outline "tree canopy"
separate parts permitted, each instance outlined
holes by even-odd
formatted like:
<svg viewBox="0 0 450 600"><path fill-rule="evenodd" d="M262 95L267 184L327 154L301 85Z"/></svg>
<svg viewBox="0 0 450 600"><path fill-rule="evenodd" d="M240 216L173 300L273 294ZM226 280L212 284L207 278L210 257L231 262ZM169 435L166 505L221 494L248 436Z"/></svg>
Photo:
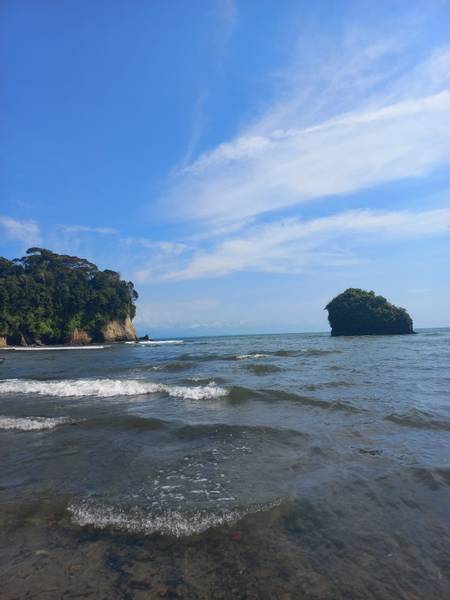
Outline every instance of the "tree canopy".
<svg viewBox="0 0 450 600"><path fill-rule="evenodd" d="M27 341L41 341L45 343L60 343L68 339L75 329L87 330L95 340L104 324L113 319L133 318L135 314L135 301L138 295L134 288L133 283L124 281L117 272L110 270L101 270L88 260L72 256L56 254L46 249L33 247L26 251L26 256L11 261L0 257L0 334L15 341L23 338Z"/></svg>
<svg viewBox="0 0 450 600"><path fill-rule="evenodd" d="M413 333L412 319L404 308L397 307L387 301L383 296L377 295L373 292L355 288L349 288L328 303L326 308L330 325L332 329L332 335L402 334Z"/></svg>

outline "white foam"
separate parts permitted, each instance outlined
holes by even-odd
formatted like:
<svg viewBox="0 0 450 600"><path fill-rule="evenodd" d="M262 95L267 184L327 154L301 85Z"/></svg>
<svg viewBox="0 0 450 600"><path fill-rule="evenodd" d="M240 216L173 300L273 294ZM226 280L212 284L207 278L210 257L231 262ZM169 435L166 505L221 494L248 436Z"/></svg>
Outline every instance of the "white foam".
<svg viewBox="0 0 450 600"><path fill-rule="evenodd" d="M146 514L137 510L127 511L119 506L84 502L77 505L70 505L68 509L75 523L81 526L92 526L99 529L112 529L124 531L134 534L149 535L157 533L163 535L181 537L199 534L211 528L234 524L246 515L268 510L280 504L282 500L276 500L270 503L255 505L241 509L223 509L217 512L199 511L184 514L177 510L169 510Z"/></svg>
<svg viewBox="0 0 450 600"><path fill-rule="evenodd" d="M238 360L249 359L253 359L266 358L270 356L271 355L260 353L253 353L251 354L245 354L239 355L236 357Z"/></svg>
<svg viewBox="0 0 450 600"><path fill-rule="evenodd" d="M31 394L64 397L108 397L144 395L158 393L165 393L170 396L194 400L198 400L206 398L218 398L226 396L228 392L223 388L213 385L188 387L150 382L142 380L115 379L77 379L71 380L49 381L7 379L0 382L0 394L12 393Z"/></svg>
<svg viewBox="0 0 450 600"><path fill-rule="evenodd" d="M1 350L24 351L51 351L74 350L95 350L107 348L112 346L106 345L92 345L88 346L53 346L31 347L20 347L14 346L3 348Z"/></svg>
<svg viewBox="0 0 450 600"><path fill-rule="evenodd" d="M178 344L182 344L185 342L182 340L159 340L155 341L153 340L149 340L147 341L138 341L139 345L153 345Z"/></svg>
<svg viewBox="0 0 450 600"><path fill-rule="evenodd" d="M53 418L35 417L10 417L0 416L0 429L5 430L34 431L52 429L62 424L70 422L68 418L62 417Z"/></svg>

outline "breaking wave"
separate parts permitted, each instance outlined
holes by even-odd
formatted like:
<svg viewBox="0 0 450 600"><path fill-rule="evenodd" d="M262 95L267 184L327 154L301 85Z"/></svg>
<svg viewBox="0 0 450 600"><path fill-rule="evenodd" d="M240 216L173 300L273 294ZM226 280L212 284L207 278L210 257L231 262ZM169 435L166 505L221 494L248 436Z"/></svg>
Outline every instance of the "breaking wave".
<svg viewBox="0 0 450 600"><path fill-rule="evenodd" d="M10 417L0 416L0 430L36 431L52 429L60 425L70 423L70 420L64 417L55 418L33 417Z"/></svg>
<svg viewBox="0 0 450 600"><path fill-rule="evenodd" d="M225 509L214 511L201 510L183 513L177 510L162 510L148 513L136 508L132 509L118 505L110 505L86 501L79 504L72 504L67 508L74 522L80 526L91 526L98 529L111 529L133 534L148 535L157 534L178 537L184 537L199 534L209 529L234 524L247 515L270 510L275 507L280 505L282 501L279 499L265 504L257 504L241 509Z"/></svg>
<svg viewBox="0 0 450 600"><path fill-rule="evenodd" d="M192 387L163 384L139 380L113 379L81 379L50 381L8 379L0 382L0 394L12 393L27 394L34 394L63 397L106 397L143 395L159 393L165 393L172 397L196 400L208 398L221 398L228 394L227 390L216 385L196 386Z"/></svg>

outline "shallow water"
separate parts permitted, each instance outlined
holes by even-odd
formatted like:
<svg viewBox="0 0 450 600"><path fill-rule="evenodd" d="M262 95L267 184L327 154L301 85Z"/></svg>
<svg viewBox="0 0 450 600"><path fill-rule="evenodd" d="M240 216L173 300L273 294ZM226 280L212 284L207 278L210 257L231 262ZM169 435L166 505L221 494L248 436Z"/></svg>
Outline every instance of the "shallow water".
<svg viewBox="0 0 450 600"><path fill-rule="evenodd" d="M333 338L324 334L310 334L200 338L167 344L117 344L87 352L0 352L0 503L2 598L301 598L322 599L447 598L450 591L450 404L449 400L450 330L423 330L416 336Z"/></svg>

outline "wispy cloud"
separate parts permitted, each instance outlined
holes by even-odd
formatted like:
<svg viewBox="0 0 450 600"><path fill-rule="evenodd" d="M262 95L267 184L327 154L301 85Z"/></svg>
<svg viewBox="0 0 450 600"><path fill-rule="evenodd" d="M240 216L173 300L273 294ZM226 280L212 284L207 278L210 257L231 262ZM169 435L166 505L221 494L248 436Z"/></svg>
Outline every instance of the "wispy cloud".
<svg viewBox="0 0 450 600"><path fill-rule="evenodd" d="M183 198L185 210L180 216L224 222L238 220L326 196L346 194L393 180L424 175L448 161L450 154L450 133L445 124L450 122L450 92L446 91L420 99L406 101L376 110L352 113L311 128L274 131L271 136L240 137L232 143L221 146L192 165L172 191L178 198Z"/></svg>
<svg viewBox="0 0 450 600"><path fill-rule="evenodd" d="M80 225L61 225L59 228L66 233L80 234L81 233L87 233L103 235L114 235L118 233L116 229L108 227L95 227Z"/></svg>
<svg viewBox="0 0 450 600"><path fill-rule="evenodd" d="M307 269L325 267L346 267L361 263L361 259L354 248L356 242L363 240L365 244L385 242L417 238L430 235L448 235L450 230L450 209L439 209L415 213L407 211L381 212L364 210L343 212L335 215L308 220L293 218L253 227L240 236L223 241L209 252L200 252L187 262L184 268L177 271L160 273L160 279L167 281L176 281L221 276L238 271L254 271L292 274L301 272ZM347 249L350 241L353 245L353 250Z"/></svg>
<svg viewBox="0 0 450 600"><path fill-rule="evenodd" d="M29 247L41 244L41 238L39 226L37 222L32 220L19 220L6 216L0 216L0 225L3 229L7 239L21 242Z"/></svg>
<svg viewBox="0 0 450 600"><path fill-rule="evenodd" d="M212 12L218 24L218 27L221 33L221 43L223 47L228 43L238 23L238 8L235 0L216 0L212 6Z"/></svg>
<svg viewBox="0 0 450 600"><path fill-rule="evenodd" d="M391 40L382 40L361 46L346 48L344 55L337 54L344 62L335 61L317 67L314 73L297 77L294 71L289 71L289 92L267 109L258 120L244 128L237 137L212 149L181 169L171 181L165 200L172 214L183 220L205 220L220 226L323 197L344 195L394 180L424 176L450 160L450 102L449 79L446 70L450 65L450 48L439 49L417 64L405 66L399 51L401 44Z"/></svg>
<svg viewBox="0 0 450 600"><path fill-rule="evenodd" d="M206 119L205 115L206 111L206 102L208 95L205 89L198 94L198 95L193 108L193 113L190 136L184 154L179 162L179 164L175 166L174 171L175 172L182 169L191 162L196 151L203 132L205 127L205 123Z"/></svg>
<svg viewBox="0 0 450 600"><path fill-rule="evenodd" d="M159 250L167 253L174 254L179 254L187 249L187 245L183 243L157 240L147 238L137 237L124 237L126 238L121 238L121 242L126 244L130 246L136 245L146 249Z"/></svg>

